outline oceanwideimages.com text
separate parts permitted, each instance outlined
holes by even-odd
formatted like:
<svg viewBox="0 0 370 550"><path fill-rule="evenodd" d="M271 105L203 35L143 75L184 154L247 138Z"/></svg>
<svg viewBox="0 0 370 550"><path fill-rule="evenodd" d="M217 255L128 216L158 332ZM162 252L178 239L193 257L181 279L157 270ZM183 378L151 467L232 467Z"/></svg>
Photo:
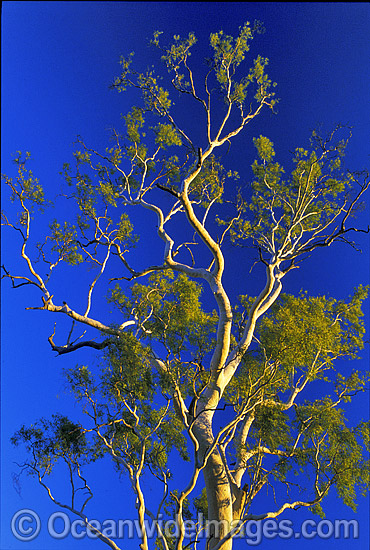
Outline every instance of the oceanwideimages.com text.
<svg viewBox="0 0 370 550"><path fill-rule="evenodd" d="M87 524L82 518L71 519L69 515L62 511L57 511L50 515L46 522L42 522L36 511L29 509L23 509L16 512L11 519L11 531L18 540L27 541L35 539L44 528L53 539L63 539L69 536L75 539L97 539L100 534L111 539L135 539L141 536L141 528L138 520L121 519L117 520L107 519L102 521L91 519ZM306 519L298 526L292 520L284 519L278 521L274 519L256 520L251 519L242 524L235 522L229 527L235 531L234 538L243 538L248 545L257 546L264 540L270 540L278 538L285 540L293 538L298 539L359 539L359 523L355 520L337 519L333 521L326 519ZM218 537L220 523L206 520L201 513L196 520L185 520L183 526L185 539L194 540L208 539L210 535ZM148 538L155 539L161 533L168 538L175 538L179 536L179 527L175 520L164 520L159 516L157 520L145 520L145 529Z"/></svg>

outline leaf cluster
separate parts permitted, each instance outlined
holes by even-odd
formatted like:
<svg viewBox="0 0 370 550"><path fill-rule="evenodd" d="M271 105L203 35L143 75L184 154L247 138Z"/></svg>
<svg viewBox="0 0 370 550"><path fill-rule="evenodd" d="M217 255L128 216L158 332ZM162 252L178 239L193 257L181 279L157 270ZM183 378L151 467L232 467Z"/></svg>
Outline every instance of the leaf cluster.
<svg viewBox="0 0 370 550"><path fill-rule="evenodd" d="M149 276L148 285L136 283L130 289L131 295L130 299L124 294L118 283L111 291L108 300L113 303L126 315L134 313L137 317L139 326L143 328L143 336L150 335L151 339L162 343L168 351L180 361L180 356L182 352L190 350L195 360L200 362L203 358L212 348L212 338L217 320L215 314L204 313L200 298L203 287L180 272L175 278L173 271L168 270L164 272L155 272Z"/></svg>
<svg viewBox="0 0 370 550"><path fill-rule="evenodd" d="M91 462L94 458L95 453L91 446L89 446L83 429L81 425L73 422L65 416L57 414L53 414L51 420L42 419L28 427L22 426L14 435L10 440L15 445L24 444L31 457L30 468L29 473L34 476L38 471L42 471L42 475L50 475L58 460L63 459L74 468L81 462L86 463Z"/></svg>

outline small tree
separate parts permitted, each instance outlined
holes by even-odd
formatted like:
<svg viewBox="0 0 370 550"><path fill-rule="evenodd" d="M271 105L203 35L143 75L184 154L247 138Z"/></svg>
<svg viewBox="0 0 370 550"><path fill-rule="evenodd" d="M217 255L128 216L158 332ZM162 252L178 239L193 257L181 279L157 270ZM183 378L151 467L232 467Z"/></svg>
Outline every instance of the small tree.
<svg viewBox="0 0 370 550"><path fill-rule="evenodd" d="M21 211L16 222L3 213L3 224L17 231L27 272L17 275L3 265L3 275L15 286L32 285L40 291L43 305L34 308L68 316L73 321L66 343L56 344L56 330L49 338L51 349L61 356L87 346L101 351L105 367L94 373L85 365L66 371L67 381L88 419L83 425L58 415L18 430L12 442L25 444L30 456L23 467L34 474L53 502L78 515L110 548L119 548L112 538L89 523L86 507L93 494L82 471L87 464L110 454L118 471L128 474L136 503L143 550L150 546L146 519L156 522L157 545L167 550L197 544L203 534L201 525L191 541L186 538L186 520L203 511L209 519L208 546L214 550L231 548L233 538L249 519L278 518L285 510L305 507L322 514L321 503L333 486L346 504L354 508L357 492L365 493L370 482L365 450L369 443L368 424L348 425L342 407L365 389L366 376L361 372L340 373L340 358L355 359L363 347L362 304L368 289L360 285L347 301L301 293L297 296L281 293L285 275L317 248L327 247L336 241L349 242L350 233L361 231L349 222L370 182L368 173L345 172L341 164L351 132L339 126L326 139L314 131L309 147L294 150L290 175L275 159L274 144L264 135L254 139L257 157L252 167L253 178L249 186L237 188L238 174L220 161L238 135L265 109L275 109L274 85L266 73L267 59L257 56L248 72L243 70L252 38L263 29L246 23L235 39L221 31L210 36L211 57L206 62L202 87L192 69L189 56L197 40L193 34L182 40L178 35L169 47L162 46L159 32L154 34L152 44L159 49L170 79L168 90L154 70L139 73L132 68L133 54L121 59L121 74L111 86L120 92L136 89L141 102L124 116L125 132L112 131L113 145L101 154L78 139L74 167L63 165L68 197L78 206L75 223L52 221L44 242L35 244L40 258L48 268L45 276L32 257L31 221L48 205L41 186L26 165L30 155L16 154L17 178L3 177ZM240 259L243 263L246 242L253 246L266 273L258 296L246 296L247 283L233 304L222 282L226 262L223 245L230 242L240 247ZM65 302L58 303L52 276L63 261L75 267L93 266L95 273L87 287L86 308L79 312ZM146 215L157 218L156 234L163 243L163 261L154 265L145 261L145 253L130 261L138 239L133 230ZM108 300L117 310L110 323L90 315L97 281L109 272ZM50 487L47 477L60 460L67 465L72 489L71 503L59 502ZM145 475L163 486L156 513L149 508L141 483ZM191 461L190 476L186 487L172 487L171 467L179 461ZM275 492L269 508L252 515L251 506L257 494L268 486ZM160 513L175 520L176 537L164 531L158 521ZM183 114L172 102L170 90L189 105L184 124L179 121ZM74 335L79 326L97 331L97 340ZM320 381L321 396L314 398L309 386ZM215 305L200 293L209 288Z"/></svg>

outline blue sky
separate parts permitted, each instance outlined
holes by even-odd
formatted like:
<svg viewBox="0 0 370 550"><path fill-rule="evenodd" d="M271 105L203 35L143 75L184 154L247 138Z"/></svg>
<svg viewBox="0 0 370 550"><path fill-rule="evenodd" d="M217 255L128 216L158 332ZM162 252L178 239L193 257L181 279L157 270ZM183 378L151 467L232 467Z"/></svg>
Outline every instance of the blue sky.
<svg viewBox="0 0 370 550"><path fill-rule="evenodd" d="M120 115L130 108L130 95L119 94L107 89L119 71L119 55L134 51L137 62L143 66L153 64L157 55L146 43L156 29L170 37L195 31L200 46L206 47L209 34L222 28L227 34L235 34L244 21L264 21L267 33L255 39L251 54L269 57L269 76L278 83L277 94L280 99L277 116L266 112L248 128L244 141L231 150L228 162L248 180L254 156L252 137L262 134L273 140L282 165L296 146L306 146L310 131L320 123L328 131L337 123L353 125L353 138L348 150L347 165L350 170L370 168L370 39L370 7L369 3L147 2L2 2L2 172L12 174L14 170L11 159L15 150L32 151L32 170L52 197L60 191L62 179L59 173L64 162L70 161L75 137L79 134L97 150L107 147L108 129L122 124ZM14 549L46 550L102 547L102 542L85 540L52 540L42 528L40 537L29 543L18 542L9 531L10 518L20 508L35 508L44 522L56 508L32 479L23 477L21 496L14 489L11 475L17 470L15 462L22 462L22 451L10 447L9 438L20 425L56 411L79 414L70 395L65 394L61 370L78 362L97 362L93 354L83 350L79 356L54 358L47 341L55 320L45 312L25 311L25 307L38 305L40 298L26 289L11 290L6 280L2 285L2 505L1 550ZM305 287L310 293L347 298L356 284L369 282L369 255L368 238L359 236L362 255L347 247L337 245L314 254L300 270L286 276L285 291L295 293ZM117 482L108 463L92 472L96 488L96 497L91 507L91 517L128 516L133 508L128 487L124 480ZM349 542L354 550L368 548L368 501L362 500L356 515L334 497L328 498L327 517L360 520L360 539ZM239 263L240 269L225 271L225 286L233 293L245 292L246 269ZM13 253L17 245L16 237L5 232L2 243L3 262L9 262L16 269L20 265ZM68 303L79 298L72 271L65 270L59 282ZM347 548L348 540L313 540L318 548ZM247 276L253 290L261 287L259 269ZM356 412L365 418L368 411L368 399L364 396ZM288 515L298 523L310 515L304 511ZM369 207L359 215L358 224L365 226L369 215ZM283 542L273 539L265 547L275 549ZM296 540L284 541L284 548L295 548ZM308 549L312 541L299 540L300 547ZM365 353L360 368L366 368L368 357ZM124 543L125 548L136 548L136 542ZM69 217L68 207L59 215Z"/></svg>

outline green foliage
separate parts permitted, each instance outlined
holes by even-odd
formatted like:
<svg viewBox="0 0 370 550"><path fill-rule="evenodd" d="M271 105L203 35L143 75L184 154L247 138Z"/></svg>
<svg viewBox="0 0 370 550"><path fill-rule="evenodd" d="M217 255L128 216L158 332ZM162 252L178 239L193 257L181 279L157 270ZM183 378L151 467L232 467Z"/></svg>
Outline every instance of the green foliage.
<svg viewBox="0 0 370 550"><path fill-rule="evenodd" d="M228 36L221 30L210 35L210 44L213 54L208 63L219 85L227 103L241 106L246 100L248 86L253 83L257 86L256 101L260 102L268 96L270 99L270 107L277 101L272 99L271 82L265 72L268 60L259 56L255 61L254 66L246 77L236 78L237 69L245 61L246 55L250 49L250 43L256 34L264 32L262 24L256 20L253 26L248 22L241 26L237 37ZM193 79L188 64L188 59L191 54L191 49L196 43L196 36L191 32L186 39L182 39L178 36L174 36L174 43L166 48L161 47L159 37L162 33L157 31L153 36L152 44L164 51L162 58L166 65L169 72L174 72L173 82L176 89L184 93L195 94Z"/></svg>
<svg viewBox="0 0 370 550"><path fill-rule="evenodd" d="M341 172L341 162L349 137L334 141L338 133L346 131L339 126L326 140L319 138L317 132L312 132L311 149L297 148L292 159L294 168L289 176L285 176L285 170L275 159L274 144L266 137L261 135L253 140L259 157L251 165L255 178L251 185L252 193L250 199L241 203L238 216L233 222L230 233L231 242L241 245L246 240L251 238L264 250L282 259L293 259L315 246L313 242L315 237L319 238L332 222L340 215L352 192L354 178L352 174Z"/></svg>
<svg viewBox="0 0 370 550"><path fill-rule="evenodd" d="M264 32L260 22L256 22L253 28L247 21L239 30L239 34L235 39L221 31L210 35L210 43L214 53L213 58L215 69L215 76L221 87L227 94L229 101L232 103L242 104L246 99L247 87L252 82L256 82L259 86L259 90L255 97L259 103L268 93L271 82L264 73L264 69L267 64L267 60L260 57L256 60L254 68L248 75L239 81L235 81L233 78L239 65L245 60L245 57L250 48L250 42L253 38L256 32Z"/></svg>
<svg viewBox="0 0 370 550"><path fill-rule="evenodd" d="M142 90L142 96L145 108L147 111L151 111L160 116L164 116L169 110L172 103L169 92L161 86L159 84L161 77L157 76L153 71L148 71L145 73L138 74L137 83L138 87Z"/></svg>
<svg viewBox="0 0 370 550"><path fill-rule="evenodd" d="M271 91L271 87L276 87L277 83L272 83L265 71L268 64L268 59L258 56L254 63L254 67L250 69L248 76L248 82L255 82L258 86L257 91L254 97L258 103L267 97L271 98L270 101L270 106L272 107L277 104L278 100L273 98L275 93Z"/></svg>
<svg viewBox="0 0 370 550"><path fill-rule="evenodd" d="M259 157L263 161L264 165L267 163L271 163L275 155L274 147L272 142L266 137L260 135L259 138L253 138L253 142L258 152ZM257 160L255 161L256 170L258 168Z"/></svg>
<svg viewBox="0 0 370 550"><path fill-rule="evenodd" d="M315 378L319 375L320 370L332 366L333 359L346 355L354 358L363 346L362 340L364 333L361 305L367 294L367 290L360 286L348 303L322 297L311 297L304 293L297 297L290 295L282 295L261 322L259 337L267 357L277 361L289 371L294 368L301 370L307 369L310 377Z"/></svg>
<svg viewBox="0 0 370 550"><path fill-rule="evenodd" d="M346 505L356 510L356 487L363 495L369 487L369 477L368 470L369 462L364 456L362 434L357 428L351 429L346 426L343 411L335 408L334 404L328 397L296 408L296 412L301 432L304 438L303 447L307 449L307 460L315 467L318 461L317 452L319 451L320 468L317 472L318 478L316 483L323 487L329 478L333 478L338 495Z"/></svg>
<svg viewBox="0 0 370 550"><path fill-rule="evenodd" d="M229 385L225 395L233 402L244 403L256 385L260 384L267 399L277 397L282 400L284 393L290 388L295 375L307 377L310 382L319 379L326 380L328 370L333 368L335 360L342 357L356 359L364 345L363 340L365 332L363 321L362 305L367 296L368 288L360 286L347 301L321 297L313 297L302 291L298 296L282 294L260 321L256 331L257 346L253 347L245 356L237 374ZM345 387L349 392L348 384L355 381L351 376L337 381L338 392ZM248 312L254 300L243 295L240 299L243 308ZM240 311L238 307L235 311L236 322L240 317ZM255 393L255 399L259 399L259 394Z"/></svg>
<svg viewBox="0 0 370 550"><path fill-rule="evenodd" d="M180 146L182 145L182 141L180 136L174 127L170 124L159 124L154 128L155 138L155 143L159 144L162 149L166 149L167 147L175 145Z"/></svg>
<svg viewBox="0 0 370 550"><path fill-rule="evenodd" d="M247 472L252 477L259 470L262 458L268 449L267 456L275 458L274 465L268 467L266 477L273 476L278 482L290 483L288 475L292 472L303 481L303 475L316 479L315 491L327 490L331 484L335 485L339 497L349 506L355 509L358 492L364 495L369 486L368 465L365 450L369 444L369 423L361 423L355 428L348 427L343 410L338 407L339 403L349 403L359 393L365 391L369 380L368 374L355 371L346 375L339 373L328 375L328 369L334 370L335 361L339 358L356 359L363 346L364 332L362 304L367 296L368 288L360 286L347 301L330 298L309 296L303 291L298 297L282 294L260 321L255 334L256 344L245 356L237 372L224 394L224 399L239 412L246 408L253 411L253 421L246 445L235 450L238 456L249 453ZM306 384L319 380L329 385L332 395L316 400L302 402L298 396L294 408L284 407L295 389L303 390ZM247 297L241 297L241 302L247 313L255 299ZM235 317L243 330L243 320L237 308ZM318 505L311 508L314 513L323 514L322 506Z"/></svg>
<svg viewBox="0 0 370 550"><path fill-rule="evenodd" d="M19 203L21 210L18 214L18 221L19 225L28 228L31 216L36 209L40 212L44 212L44 208L53 204L45 199L44 190L38 179L34 177L32 170L26 170L26 163L30 160L31 154L27 151L22 159L22 151L17 151L13 160L14 163L17 167L18 174L15 180L4 174L1 175L1 179L11 189L10 201L14 203Z"/></svg>
<svg viewBox="0 0 370 550"><path fill-rule="evenodd" d="M50 241L54 243L51 249L53 253L56 252L59 258L71 265L75 265L81 263L83 260L83 256L78 252L79 248L76 241L77 235L76 227L65 221L62 227L55 219L50 225Z"/></svg>
<svg viewBox="0 0 370 550"><path fill-rule="evenodd" d="M134 311L140 325L144 331L143 336L147 335L163 344L178 360L178 365L176 370L181 368L182 362L180 358L182 352L191 351L194 361L200 363L204 357L212 348L213 341L210 339L210 335L214 334L217 318L214 313L210 314L205 313L202 308L200 298L202 287L181 273L175 278L171 270L164 273L160 272L150 275L148 285L136 283L131 288L132 298L126 298L118 284L110 293L109 301L114 303L124 314Z"/></svg>
<svg viewBox="0 0 370 550"><path fill-rule="evenodd" d="M291 441L288 416L283 412L278 404L257 406L253 432L254 438L271 449L277 449L282 448L286 449Z"/></svg>
<svg viewBox="0 0 370 550"><path fill-rule="evenodd" d="M141 140L141 138L139 130L143 127L144 123L143 110L133 106L130 112L127 113L124 117L125 122L127 130L127 135L129 140L138 144Z"/></svg>
<svg viewBox="0 0 370 550"><path fill-rule="evenodd" d="M178 34L173 37L174 42L162 57L162 59L166 64L169 71L178 70L182 62L186 61L187 57L191 55L190 48L198 41L193 33L189 33L188 37L186 39L182 39ZM157 47L160 47L159 36L163 33L156 31L151 42L151 43Z"/></svg>
<svg viewBox="0 0 370 550"><path fill-rule="evenodd" d="M88 446L84 431L81 425L73 422L66 417L58 414L53 414L51 420L42 419L28 428L23 426L15 433L11 440L14 445L24 444L27 450L33 458L29 472L32 475L36 475L38 470L42 470L42 475L50 475L54 467L59 459L63 459L70 464L72 468L76 468L79 461L86 463L91 462L94 458L94 452L92 452L92 448Z"/></svg>
<svg viewBox="0 0 370 550"><path fill-rule="evenodd" d="M123 213L121 216L116 237L120 242L125 243L129 243L133 244L138 241L139 237L133 233L134 228L127 214Z"/></svg>
<svg viewBox="0 0 370 550"><path fill-rule="evenodd" d="M210 155L204 163L202 170L194 179L191 184L189 191L192 198L203 207L205 208L209 206L211 202L222 203L222 198L224 193L225 187L229 182L229 180L236 180L240 177L237 172L227 171L222 164L218 161L214 155Z"/></svg>
<svg viewBox="0 0 370 550"><path fill-rule="evenodd" d="M120 58L120 63L122 71L120 77L117 77L112 85L118 92L125 92L130 85L129 75L130 71L130 66L133 61L134 52L132 52L126 57L122 55Z"/></svg>
<svg viewBox="0 0 370 550"><path fill-rule="evenodd" d="M94 378L91 373L87 366L79 366L75 368L65 371L66 380L67 380L69 388L76 397L78 401L82 400L88 395L92 396L96 393L97 389Z"/></svg>
<svg viewBox="0 0 370 550"><path fill-rule="evenodd" d="M108 365L102 372L99 385L95 382L95 378L86 367L78 367L67 372L67 377L72 391L83 404L85 412L90 415L92 410L97 425L95 443L101 457L109 451L102 443L103 439L110 440L114 454L119 459L116 465L119 470L124 466L138 468L141 461L141 453L145 454L145 465L160 475L167 467L168 458L172 450L176 449L184 461L189 459L187 452L182 423L174 412L167 406L158 406L159 395L155 392L159 380L153 373L151 366L151 349L143 347L132 335L127 335L118 341L112 340L103 362Z"/></svg>
<svg viewBox="0 0 370 550"><path fill-rule="evenodd" d="M31 157L30 153L26 152L24 159L22 161L22 153L18 150L13 162L18 166L18 176L15 184L14 185L14 190L10 200L14 201L18 196L22 199L27 199L32 203L39 206L45 204L44 191L37 178L34 178L33 173L31 170L26 171L25 164Z"/></svg>
<svg viewBox="0 0 370 550"><path fill-rule="evenodd" d="M109 366L103 378L103 388L118 402L125 399L130 403L139 400L139 401L151 399L153 395L153 384L149 352L137 340L134 335L130 333L112 343L105 355L105 359Z"/></svg>

